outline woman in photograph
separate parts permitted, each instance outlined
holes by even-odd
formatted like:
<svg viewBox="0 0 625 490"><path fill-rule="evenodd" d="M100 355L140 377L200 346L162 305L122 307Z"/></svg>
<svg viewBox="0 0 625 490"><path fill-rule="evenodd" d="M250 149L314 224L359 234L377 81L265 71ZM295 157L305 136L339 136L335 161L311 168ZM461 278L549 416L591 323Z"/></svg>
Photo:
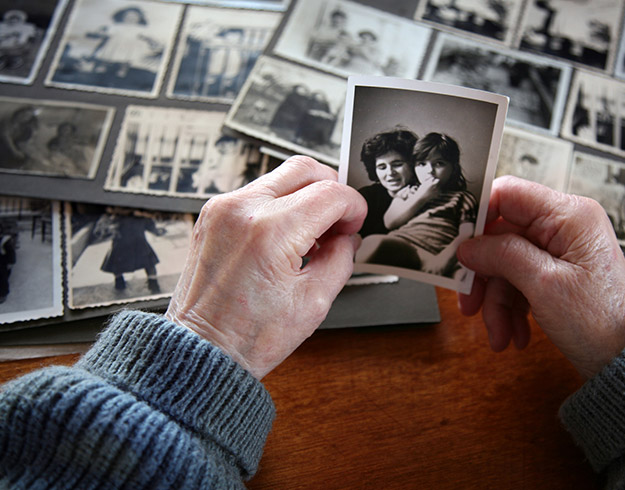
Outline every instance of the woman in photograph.
<svg viewBox="0 0 625 490"><path fill-rule="evenodd" d="M413 154L414 168L418 184L409 186L397 192L384 215L385 226L391 231L386 235L373 235L365 239L356 257L357 262L365 262L403 267L460 279L464 272L456 260L456 249L461 242L473 235L478 206L475 197L468 189L460 162L460 150L456 141L446 135L438 133L429 133L416 143Z"/></svg>

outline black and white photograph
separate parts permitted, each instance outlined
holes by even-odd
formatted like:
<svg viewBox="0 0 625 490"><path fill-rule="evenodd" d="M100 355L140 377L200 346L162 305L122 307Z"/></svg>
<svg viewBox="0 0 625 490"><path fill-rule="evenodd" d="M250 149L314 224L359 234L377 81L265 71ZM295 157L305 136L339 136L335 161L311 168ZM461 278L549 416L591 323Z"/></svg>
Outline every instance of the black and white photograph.
<svg viewBox="0 0 625 490"><path fill-rule="evenodd" d="M230 135L223 134L221 130L225 116L225 112L188 110L130 105L127 109L105 185L105 190L161 195L205 198L241 187L259 176L261 165L261 154L256 147Z"/></svg>
<svg viewBox="0 0 625 490"><path fill-rule="evenodd" d="M300 153L305 153L325 163L338 166L340 152L346 84L344 79L273 58L264 56L259 58L253 70L226 117L225 125L234 130L284 149Z"/></svg>
<svg viewBox="0 0 625 490"><path fill-rule="evenodd" d="M496 176L512 175L541 184L561 192L565 192L573 153L573 143L554 137L537 134L511 127L505 127L496 174Z"/></svg>
<svg viewBox="0 0 625 490"><path fill-rule="evenodd" d="M440 29L447 30L457 30L467 34L508 45L513 44L515 31L522 10L523 0L425 0L419 2L416 16L419 20L430 23Z"/></svg>
<svg viewBox="0 0 625 490"><path fill-rule="evenodd" d="M562 128L561 136L581 144L625 157L625 82L595 74L578 70L575 75Z"/></svg>
<svg viewBox="0 0 625 490"><path fill-rule="evenodd" d="M211 6L217 6L233 8L240 8L264 10L279 11L285 11L288 7L290 3L290 0L161 0L164 1Z"/></svg>
<svg viewBox="0 0 625 490"><path fill-rule="evenodd" d="M191 238L193 222L192 215L155 212L130 208L72 203L65 203L66 254L68 283L68 307L77 309L161 298L170 296L183 269Z"/></svg>
<svg viewBox="0 0 625 490"><path fill-rule="evenodd" d="M281 18L281 14L274 12L243 10L234 11L230 9L191 6L187 9L184 25L178 47L171 81L168 92L169 97L229 103L233 101L273 33Z"/></svg>
<svg viewBox="0 0 625 490"><path fill-rule="evenodd" d="M175 35L178 28L183 6L149 1L101 0L78 0L75 4L70 18L46 81L47 86L153 98L157 96L167 66Z"/></svg>
<svg viewBox="0 0 625 490"><path fill-rule="evenodd" d="M619 30L622 22L623 4L622 0L528 0L520 31L519 48L536 52L572 62L588 68L610 71L618 41Z"/></svg>
<svg viewBox="0 0 625 490"><path fill-rule="evenodd" d="M614 228L621 246L625 246L625 163L599 156L576 151L573 156L573 162L567 192L573 194L592 198L600 203L606 212Z"/></svg>
<svg viewBox="0 0 625 490"><path fill-rule="evenodd" d="M16 322L56 317L63 314L63 295L61 249L60 210L59 203L45 200L0 196L0 323L3 327Z"/></svg>
<svg viewBox="0 0 625 490"><path fill-rule="evenodd" d="M0 82L6 82L22 84L32 84L37 74L40 65L46 54L50 41L54 35L59 20L65 7L67 0L54 0L43 2L36 0L0 0Z"/></svg>
<svg viewBox="0 0 625 490"><path fill-rule="evenodd" d="M416 78L432 32L430 28L401 17L370 7L344 0L322 0L317 2L299 1L292 7L289 17L273 49L274 53L289 59L344 76L355 74L389 76L411 78Z"/></svg>
<svg viewBox="0 0 625 490"><path fill-rule="evenodd" d="M114 109L96 105L45 100L25 99L0 97L0 172L4 172L72 178L92 179L96 174L114 113Z"/></svg>
<svg viewBox="0 0 625 490"><path fill-rule="evenodd" d="M344 132L339 171L339 181L357 189L368 203L368 213L360 233L363 240L355 258L355 271L396 275L467 293L471 291L473 273L462 267L456 259L457 246L464 240L482 234L506 116L507 98L498 94L422 81L372 77L349 77ZM471 123L467 124L461 114L471 114Z"/></svg>
<svg viewBox="0 0 625 490"><path fill-rule="evenodd" d="M443 33L437 39L423 79L498 93L510 97L508 122L522 128L537 130L554 135L558 134L566 101L572 70L570 65L538 56L476 42Z"/></svg>

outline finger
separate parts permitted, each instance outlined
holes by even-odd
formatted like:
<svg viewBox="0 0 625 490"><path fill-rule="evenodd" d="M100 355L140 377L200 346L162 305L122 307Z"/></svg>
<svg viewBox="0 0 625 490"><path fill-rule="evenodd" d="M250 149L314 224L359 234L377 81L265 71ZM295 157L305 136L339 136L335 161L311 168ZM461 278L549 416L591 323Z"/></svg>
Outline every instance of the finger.
<svg viewBox="0 0 625 490"><path fill-rule="evenodd" d="M466 295L458 292L458 306L461 313L466 316L473 316L479 312L483 303L486 285L486 279L478 276L475 276L470 294Z"/></svg>

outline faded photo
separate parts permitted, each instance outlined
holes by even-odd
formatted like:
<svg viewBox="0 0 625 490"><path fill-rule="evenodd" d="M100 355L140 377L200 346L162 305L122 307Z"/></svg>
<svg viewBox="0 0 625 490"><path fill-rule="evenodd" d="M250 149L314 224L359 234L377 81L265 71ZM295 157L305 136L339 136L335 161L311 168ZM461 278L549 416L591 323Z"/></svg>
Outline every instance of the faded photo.
<svg viewBox="0 0 625 490"><path fill-rule="evenodd" d="M221 131L225 113L214 111L197 111L138 106L128 106L105 186L107 190L188 197L206 197L234 190L254 180L260 174L261 156L257 148Z"/></svg>
<svg viewBox="0 0 625 490"><path fill-rule="evenodd" d="M585 66L605 70L610 68L618 40L618 35L622 20L623 2L619 0L529 0L521 30L520 47L581 64Z"/></svg>
<svg viewBox="0 0 625 490"><path fill-rule="evenodd" d="M112 118L114 109L100 106L41 100L35 100L0 97L0 170L23 174L34 174L75 178L93 178L97 170Z"/></svg>
<svg viewBox="0 0 625 490"><path fill-rule="evenodd" d="M243 89L235 101L226 118L226 126L253 137L291 151L305 153L327 163L337 165L340 151L344 104L345 100L345 80L333 76L267 57L260 57Z"/></svg>
<svg viewBox="0 0 625 490"><path fill-rule="evenodd" d="M469 34L508 44L512 43L515 31L523 4L523 0L425 0L418 3L417 18L423 21L430 22L443 29L450 28Z"/></svg>
<svg viewBox="0 0 625 490"><path fill-rule="evenodd" d="M566 101L566 97L572 70L570 66L543 58L510 50L500 49L442 33L438 38L429 62L424 79L473 88L506 95L510 98L508 121L513 124L557 135Z"/></svg>
<svg viewBox="0 0 625 490"><path fill-rule="evenodd" d="M40 64L45 55L50 40L54 34L58 21L67 0L52 0L44 2L37 0L0 0L0 81L16 83L29 84L33 82Z"/></svg>
<svg viewBox="0 0 625 490"><path fill-rule="evenodd" d="M154 212L115 206L102 206L82 204L66 204L65 210L69 297L69 307L82 308L170 296L182 271L190 242L193 222L191 215Z"/></svg>
<svg viewBox="0 0 625 490"><path fill-rule="evenodd" d="M242 86L257 59L264 49L281 17L280 13L241 10L234 12L228 9L196 7L192 6L187 9L185 21L178 49L172 80L168 94L169 96L199 100L232 102Z"/></svg>
<svg viewBox="0 0 625 490"><path fill-rule="evenodd" d="M0 196L0 324L58 316L63 313L63 304L60 219L58 203L47 201L12 197Z"/></svg>
<svg viewBox="0 0 625 490"><path fill-rule="evenodd" d="M166 68L174 37L182 10L182 6L156 2L113 0L78 0L74 6L73 11L46 83L53 86L150 97L157 95L163 73Z"/></svg>
<svg viewBox="0 0 625 490"><path fill-rule="evenodd" d="M565 192L573 151L573 144L558 138L534 134L523 130L507 127L504 132L497 169L496 176L511 175L542 184L560 192Z"/></svg>
<svg viewBox="0 0 625 490"><path fill-rule="evenodd" d="M344 76L352 74L396 76L410 78L416 77L431 34L431 29L394 15L356 3L343 0L322 0L316 2L298 1L294 6L287 22L274 47L274 52L284 57Z"/></svg>

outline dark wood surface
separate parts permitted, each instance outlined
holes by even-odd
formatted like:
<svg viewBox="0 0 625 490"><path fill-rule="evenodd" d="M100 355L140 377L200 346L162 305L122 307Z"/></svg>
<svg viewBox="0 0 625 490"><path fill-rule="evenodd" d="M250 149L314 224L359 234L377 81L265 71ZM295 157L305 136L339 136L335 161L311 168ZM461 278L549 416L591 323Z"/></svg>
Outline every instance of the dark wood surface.
<svg viewBox="0 0 625 490"><path fill-rule="evenodd" d="M557 414L561 402L581 385L581 379L568 362L534 324L530 346L522 352L512 348L500 354L491 353L480 317L466 318L457 312L455 292L437 289L442 319L441 324L343 329L317 331L291 357L263 380L276 403L277 417L256 477L247 485L251 489L299 488L312 489L469 489L598 489L597 481L581 453L560 424ZM47 364L72 364L79 356L69 355L53 358L0 363L0 383Z"/></svg>

